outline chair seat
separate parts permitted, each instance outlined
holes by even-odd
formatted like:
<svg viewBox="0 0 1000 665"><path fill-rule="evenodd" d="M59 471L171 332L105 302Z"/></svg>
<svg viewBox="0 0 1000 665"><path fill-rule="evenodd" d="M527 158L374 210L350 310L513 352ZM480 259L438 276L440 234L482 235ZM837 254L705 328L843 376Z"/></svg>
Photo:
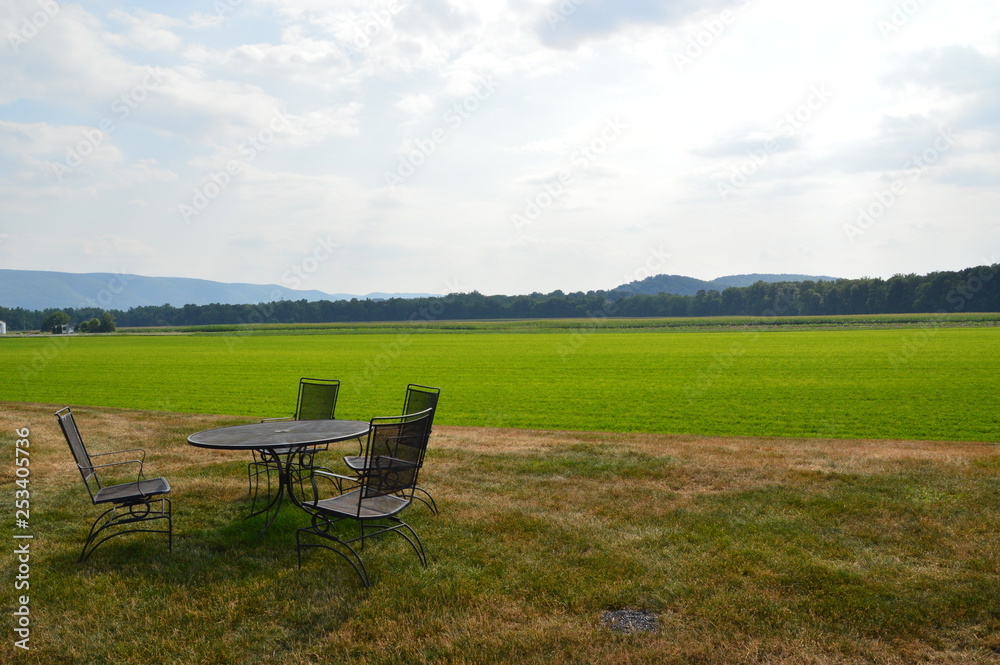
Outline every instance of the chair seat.
<svg viewBox="0 0 1000 665"><path fill-rule="evenodd" d="M367 519L376 519L393 516L400 512L410 504L410 500L396 495L379 495L366 498L360 501L360 508L358 494L362 490L359 488L335 497L325 499L312 503L312 507L323 512L334 516Z"/></svg>
<svg viewBox="0 0 1000 665"><path fill-rule="evenodd" d="M169 493L171 489L168 481L163 477L101 488L94 497L94 504L113 502L118 503L126 503L133 502L140 503L147 498L157 495Z"/></svg>

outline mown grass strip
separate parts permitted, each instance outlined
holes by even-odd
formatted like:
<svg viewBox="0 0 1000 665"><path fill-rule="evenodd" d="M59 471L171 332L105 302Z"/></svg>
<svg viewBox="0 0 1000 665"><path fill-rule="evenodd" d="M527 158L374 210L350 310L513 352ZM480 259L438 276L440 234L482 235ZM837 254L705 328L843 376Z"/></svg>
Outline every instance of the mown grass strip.
<svg viewBox="0 0 1000 665"><path fill-rule="evenodd" d="M119 328L119 332L130 334L207 334L230 333L279 334L360 334L405 332L422 333L445 332L479 333L486 332L561 332L585 329L643 331L724 331L754 329L843 329L930 326L1000 326L1000 312L966 312L807 316L726 316L704 317L612 317L597 313L589 318L458 320L442 319L417 311L411 321L228 324L141 328Z"/></svg>
<svg viewBox="0 0 1000 665"><path fill-rule="evenodd" d="M363 419L399 411L405 384L414 382L443 387L439 420L444 424L583 430L667 432L718 435L789 436L1000 441L1000 417L992 405L1000 362L1000 329L990 327L772 332L645 334L583 330L560 334L418 334L181 336L29 338L7 339L0 342L1 400L96 405L183 412L265 416L289 415L294 405L296 381L303 376L340 378L343 382L338 416Z"/></svg>

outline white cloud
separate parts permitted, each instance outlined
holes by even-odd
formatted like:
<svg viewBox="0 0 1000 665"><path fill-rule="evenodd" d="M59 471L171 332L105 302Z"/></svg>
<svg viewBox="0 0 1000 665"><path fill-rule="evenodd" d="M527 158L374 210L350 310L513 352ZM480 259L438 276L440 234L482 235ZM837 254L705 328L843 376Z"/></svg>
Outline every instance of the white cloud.
<svg viewBox="0 0 1000 665"><path fill-rule="evenodd" d="M406 96L395 104L395 107L400 110L405 114L419 118L424 116L434 107L435 103L433 99L430 95L423 93Z"/></svg>
<svg viewBox="0 0 1000 665"><path fill-rule="evenodd" d="M212 279L274 283L320 239L333 238L339 254L302 286L336 292L437 291L448 279L488 293L610 288L657 247L669 258L661 271L709 278L739 272L818 272L846 276L934 270L941 246L949 246L947 261L980 262L975 241L958 243L947 228L961 228L969 238L997 238L988 221L998 205L1000 13L979 2L925 3L886 37L878 27L898 3L700 2L649 3L636 0L345 0L263 0L253 4L225 2L195 10L164 5L150 11L115 2L103 5L68 5L0 57L0 194L5 202L0 234L28 226L39 230L32 243L51 235L66 239L46 252L63 269L98 270L110 267ZM877 193L902 176L907 190L873 228L851 245L841 230ZM39 4L18 0L0 8L0 34L17 33ZM906 176L906 161L933 149L943 127L955 138L918 177ZM510 219L543 193L553 199L520 233ZM77 147L90 153L60 181L52 171ZM4 255L11 267L35 268L37 251ZM201 195L206 205L186 222L177 211ZM607 122L617 117L627 128L600 144ZM392 189L385 176L406 166L409 175ZM80 143L102 125L108 129L91 148ZM719 185L743 179L732 195L720 197ZM679 68L676 57L694 44L692 61ZM831 93L816 104L816 86Z"/></svg>
<svg viewBox="0 0 1000 665"><path fill-rule="evenodd" d="M285 29L281 43L276 44L261 42L242 44L226 50L216 50L201 44L192 45L183 52L188 61L205 68L220 68L242 78L276 78L310 84L322 89L335 88L342 80L350 65L348 58L335 41L318 39L306 35L300 26Z"/></svg>
<svg viewBox="0 0 1000 665"><path fill-rule="evenodd" d="M731 11L750 4L745 0L680 0L659 3L640 0L557 0L544 4L537 20L537 32L540 39L550 46L561 48L573 48L587 40L605 38L633 26L647 27L651 25L678 25L694 18L725 10Z"/></svg>
<svg viewBox="0 0 1000 665"><path fill-rule="evenodd" d="M109 18L126 26L127 31L118 35L111 36L108 41L115 45L154 51L159 50L166 51L175 50L182 42L182 38L173 30L184 26L184 22L164 15L140 10L133 15L123 10L114 10L109 13Z"/></svg>
<svg viewBox="0 0 1000 665"><path fill-rule="evenodd" d="M130 238L126 238L113 234L106 234L98 236L83 238L83 253L93 258L123 260L141 259L156 255L154 248L143 242Z"/></svg>
<svg viewBox="0 0 1000 665"><path fill-rule="evenodd" d="M96 127L90 127L44 123L21 123L0 121L0 152L17 165L13 178L25 182L74 185L83 182L85 186L92 186L95 181L95 174L120 164L126 159L121 149L114 144L113 137Z"/></svg>
<svg viewBox="0 0 1000 665"><path fill-rule="evenodd" d="M145 160L141 160L118 172L118 179L120 184L124 186L132 186L140 184L153 183L167 183L176 181L179 177L175 172L157 168L157 163L155 159L149 159Z"/></svg>

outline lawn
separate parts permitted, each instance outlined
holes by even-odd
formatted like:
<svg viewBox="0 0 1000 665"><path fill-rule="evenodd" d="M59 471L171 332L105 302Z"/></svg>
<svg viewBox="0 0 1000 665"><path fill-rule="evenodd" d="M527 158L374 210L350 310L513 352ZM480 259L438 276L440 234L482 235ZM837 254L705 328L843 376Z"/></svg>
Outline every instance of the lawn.
<svg viewBox="0 0 1000 665"><path fill-rule="evenodd" d="M0 400L117 407L192 413L270 416L291 414L298 377L341 378L343 387L337 415L362 420L398 411L406 383L415 382L442 387L441 424L588 431L679 433L706 435L1000 441L1000 416L992 406L1000 367L1000 327L942 327L926 324L913 328L764 331L754 328L708 332L619 331L595 324L540 332L497 331L479 324L474 333L453 331L424 334L403 326L390 332L357 326L331 334L270 333L163 336L41 336L0 340Z"/></svg>
<svg viewBox="0 0 1000 665"><path fill-rule="evenodd" d="M6 402L0 414L0 443L8 469L13 469L17 430L30 429L30 529L30 590L15 591L14 491L10 481L0 491L9 553L2 558L5 617L0 662L29 664L352 663L364 664L429 663L995 663L1000 656L1000 449L984 443L699 436L668 434L563 432L436 425L421 484L435 494L440 516L416 505L404 514L424 540L430 564L424 569L401 539L376 541L363 552L375 585L366 590L346 563L329 552L307 552L301 570L295 565L294 532L306 518L288 508L262 539L259 519L242 519L249 508L245 455L192 448L184 440L193 431L251 418L85 407L75 409L81 430L94 452L145 446L149 472L167 476L174 488L175 540L171 554L162 535L132 535L108 542L83 565L75 563L88 525L95 516L52 414L58 405ZM14 608L17 594L30 594L30 651L14 649ZM623 609L655 620L652 632L621 633L602 619ZM442 400L442 421L451 406Z"/></svg>
<svg viewBox="0 0 1000 665"><path fill-rule="evenodd" d="M400 326L199 335L142 335L9 338L0 341L0 442L12 470L17 430L31 429L30 652L13 648L13 614L0 662L45 663L689 663L827 663L996 662L1000 653L1000 455L994 394L1000 362L1000 331L993 327L821 327L810 320L809 330L689 329L531 326L513 330L481 325L430 332ZM376 586L366 590L348 565L329 552L307 552L301 571L295 564L294 533L306 517L288 508L262 539L259 519L247 520L246 455L192 448L184 439L196 430L290 414L301 375L342 379L338 417L362 419L398 411L406 382L442 386L442 398L422 484L435 494L441 515L414 506L405 514L424 540L431 564L424 570L403 541L376 542L363 553ZM150 471L170 478L175 502L175 548L169 555L162 536L132 535L106 544L84 565L74 563L95 509L89 504L51 412L71 403L86 437L96 451L145 446ZM652 632L616 632L603 618L620 611L637 612L656 624ZM3 557L6 607L15 607L16 556ZM15 484L4 484L0 500L10 517L4 531L13 551Z"/></svg>

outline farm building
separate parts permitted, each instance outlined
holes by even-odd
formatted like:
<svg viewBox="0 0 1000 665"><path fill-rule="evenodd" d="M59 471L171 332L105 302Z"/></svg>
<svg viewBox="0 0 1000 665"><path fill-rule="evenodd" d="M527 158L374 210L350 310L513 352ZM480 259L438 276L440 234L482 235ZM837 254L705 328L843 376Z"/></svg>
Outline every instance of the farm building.
<svg viewBox="0 0 1000 665"><path fill-rule="evenodd" d="M0 334L6 334L6 324L4 321L0 321Z"/></svg>

